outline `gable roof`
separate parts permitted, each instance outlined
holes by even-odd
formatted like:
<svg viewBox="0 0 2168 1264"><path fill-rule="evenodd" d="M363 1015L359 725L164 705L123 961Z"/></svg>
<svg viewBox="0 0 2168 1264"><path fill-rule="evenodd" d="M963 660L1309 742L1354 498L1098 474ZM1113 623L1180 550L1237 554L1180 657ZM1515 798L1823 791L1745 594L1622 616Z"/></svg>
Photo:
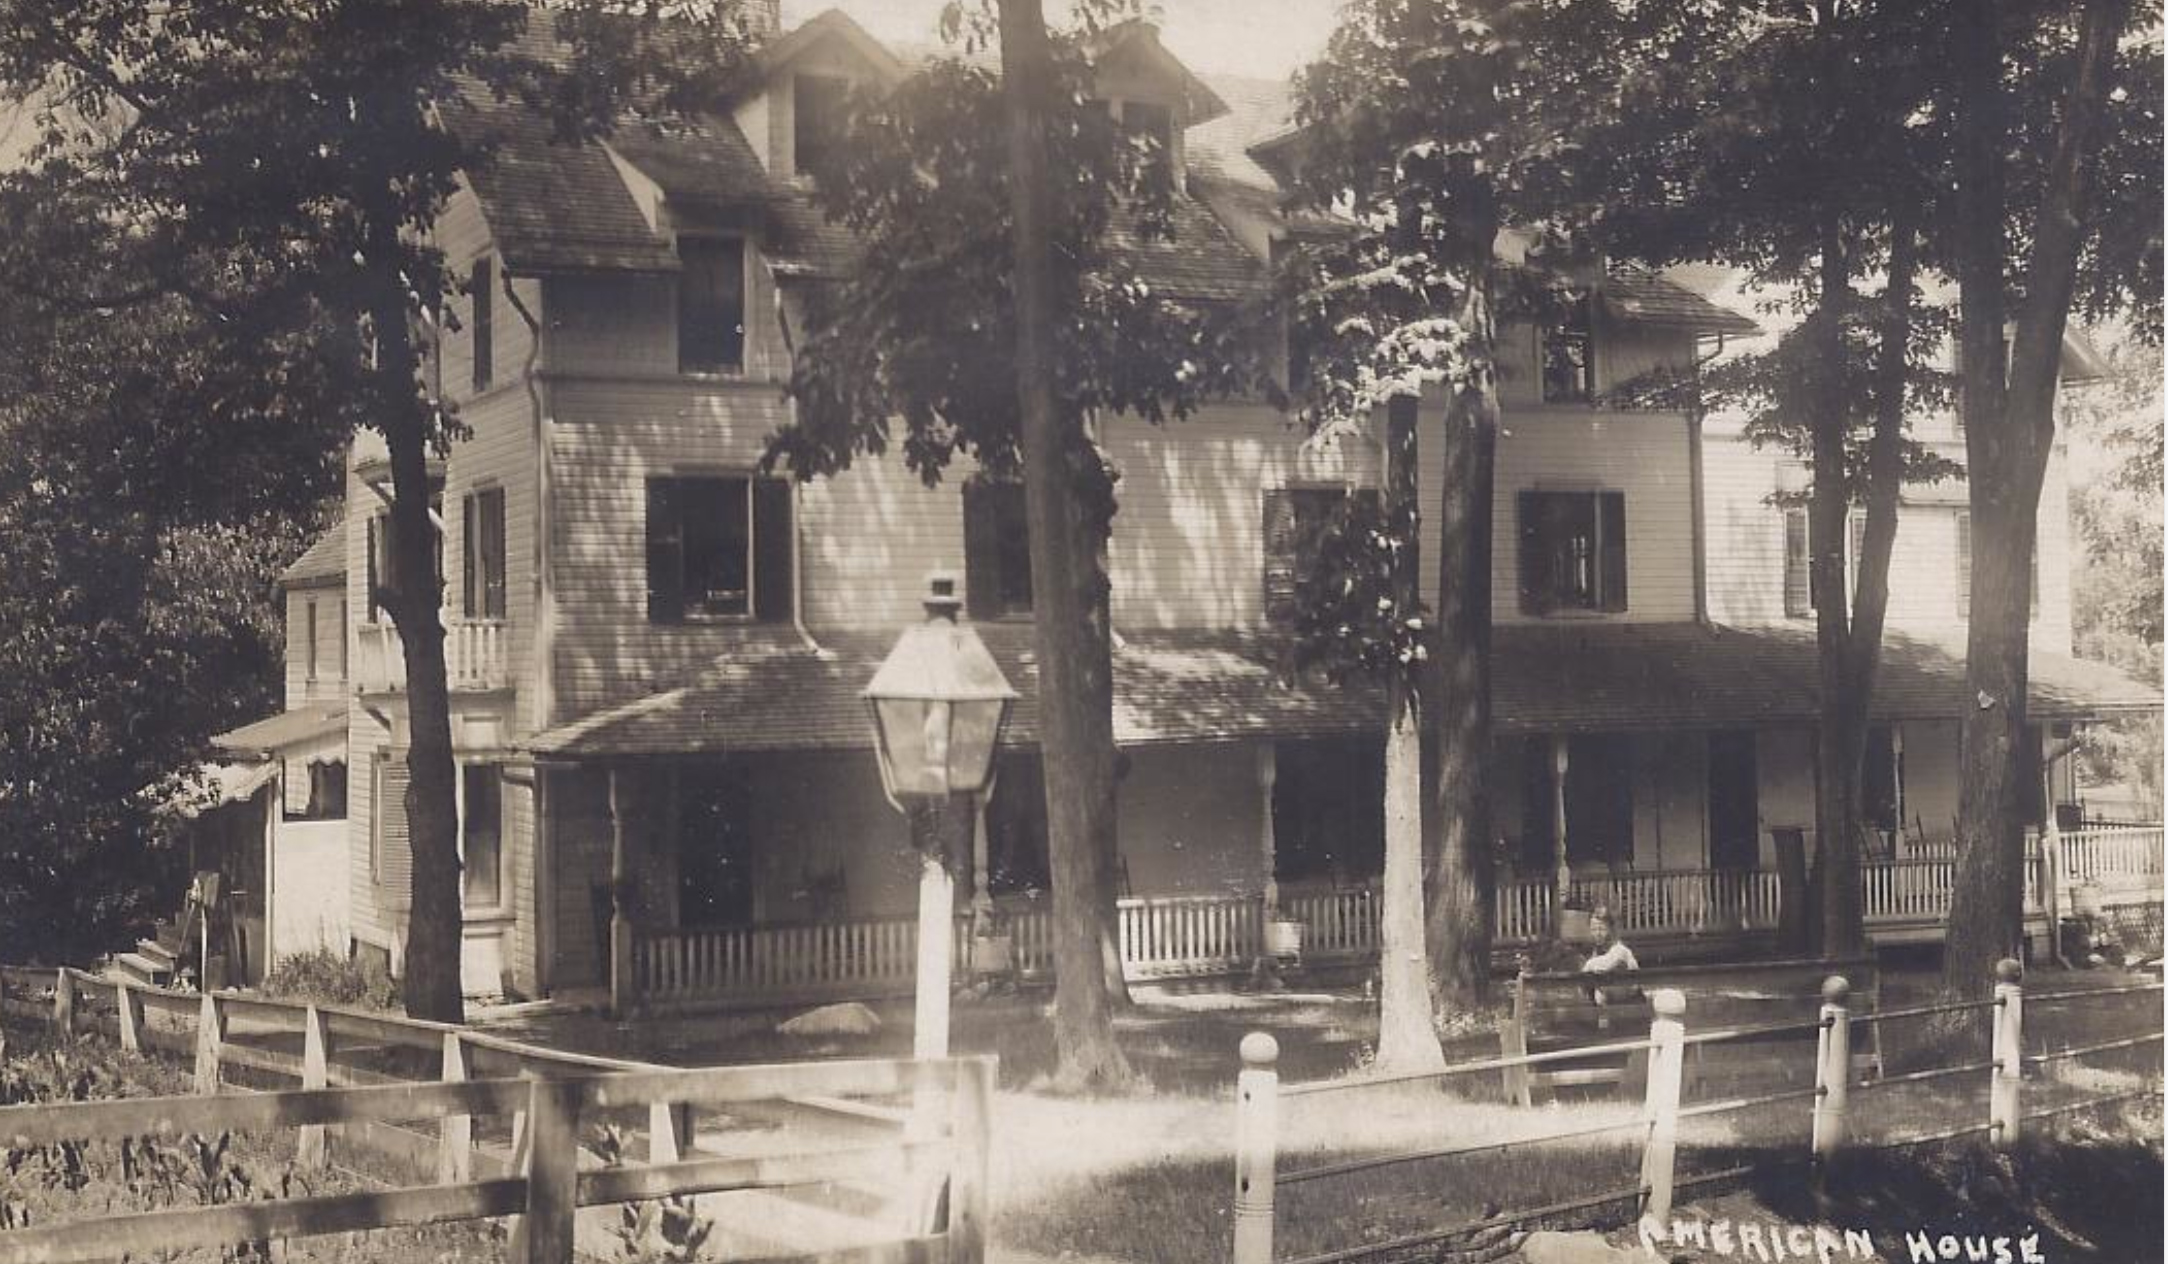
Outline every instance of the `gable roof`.
<svg viewBox="0 0 2168 1264"><path fill-rule="evenodd" d="M278 581L285 588L318 586L342 579L345 573L345 558L346 540L345 522L343 518L334 523L323 533L292 563L279 574Z"/></svg>

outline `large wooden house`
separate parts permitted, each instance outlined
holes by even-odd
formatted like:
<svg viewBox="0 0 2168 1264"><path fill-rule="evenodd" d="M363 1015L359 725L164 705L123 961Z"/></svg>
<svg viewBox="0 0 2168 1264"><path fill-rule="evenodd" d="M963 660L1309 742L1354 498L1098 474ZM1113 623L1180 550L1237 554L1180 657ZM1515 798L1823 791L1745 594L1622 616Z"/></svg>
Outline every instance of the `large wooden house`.
<svg viewBox="0 0 2168 1264"><path fill-rule="evenodd" d="M961 899L997 909L1022 967L1044 968L1045 829L1020 495L959 469L930 489L891 456L804 485L756 471L788 404L782 390L803 287L850 265L850 240L815 209L804 167L833 134L842 84L897 82L915 64L833 10L771 40L756 80L689 129L625 128L608 140L566 148L504 106L469 111L503 133L499 158L460 188L436 238L469 285L432 366L472 432L441 462L444 594L464 856L466 975L470 991L570 997L616 985L621 1000L653 1002L908 989L914 881L903 819L883 799L861 691L937 569L964 574L972 618L1020 693ZM1558 820L1573 869L1640 934L1712 938L1764 930L1775 909L1771 830L1811 825L1812 632L1771 596L1785 581L1783 512L1761 502L1770 473L1687 413L1605 406L1610 387L1658 366L1681 367L1754 323L1664 276L1618 271L1571 321L1506 326L1495 571L1501 937L1527 938L1549 918ZM1112 417L1101 438L1122 479L1112 546L1124 951L1139 977L1247 965L1267 915L1303 920L1312 956L1373 948L1381 837L1381 708L1366 691L1282 679L1274 601L1303 562L1291 527L1379 477L1374 435L1313 440L1262 398L1226 401L1164 428ZM1137 259L1160 290L1203 303L1263 300L1286 225L1260 144L1286 131L1284 86L1193 74L1138 23L1109 37L1095 63L1107 108L1161 134L1182 176L1175 238ZM350 457L341 618L350 931L358 950L399 958L407 908L403 668L397 635L369 597L385 566L386 460L365 437ZM1946 840L1961 662L1926 639L1895 638L1877 713L1905 754L1899 821ZM2059 726L2159 698L2068 656L2060 491L2051 496L2035 713ZM1906 561L1956 575L1949 544L1907 511ZM1902 908L1907 928L1932 922L1924 895Z"/></svg>

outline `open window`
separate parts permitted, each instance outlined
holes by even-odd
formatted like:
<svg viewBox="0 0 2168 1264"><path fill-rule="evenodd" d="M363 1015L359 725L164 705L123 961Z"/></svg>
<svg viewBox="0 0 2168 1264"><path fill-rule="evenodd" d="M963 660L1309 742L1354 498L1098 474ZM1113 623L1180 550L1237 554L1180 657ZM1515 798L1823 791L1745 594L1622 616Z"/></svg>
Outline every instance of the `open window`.
<svg viewBox="0 0 2168 1264"><path fill-rule="evenodd" d="M728 237L681 237L678 242L679 263L677 328L680 372L731 373L743 371L746 345L745 250L743 239Z"/></svg>
<svg viewBox="0 0 2168 1264"><path fill-rule="evenodd" d="M1541 330L1542 399L1547 403L1588 403L1596 397L1596 390L1592 330L1592 301L1585 297L1565 305Z"/></svg>
<svg viewBox="0 0 2168 1264"><path fill-rule="evenodd" d="M778 623L792 618L794 589L791 488L784 479L734 475L655 477L646 481L648 613L651 623L743 620Z"/></svg>
<svg viewBox="0 0 2168 1264"><path fill-rule="evenodd" d="M965 528L967 608L970 617L980 620L1029 615L1032 610L1032 576L1024 491L1021 483L975 477L963 486Z"/></svg>
<svg viewBox="0 0 2168 1264"><path fill-rule="evenodd" d="M793 139L793 168L799 175L813 175L831 162L845 140L850 80L840 76L800 73L792 76Z"/></svg>
<svg viewBox="0 0 2168 1264"><path fill-rule="evenodd" d="M1524 490L1518 494L1520 602L1523 613L1542 615L1571 611L1624 612L1627 607L1627 544L1624 493L1615 491L1558 491Z"/></svg>
<svg viewBox="0 0 2168 1264"><path fill-rule="evenodd" d="M506 582L505 495L501 487L491 487L468 494L463 502L463 612L467 618L502 619L506 617Z"/></svg>

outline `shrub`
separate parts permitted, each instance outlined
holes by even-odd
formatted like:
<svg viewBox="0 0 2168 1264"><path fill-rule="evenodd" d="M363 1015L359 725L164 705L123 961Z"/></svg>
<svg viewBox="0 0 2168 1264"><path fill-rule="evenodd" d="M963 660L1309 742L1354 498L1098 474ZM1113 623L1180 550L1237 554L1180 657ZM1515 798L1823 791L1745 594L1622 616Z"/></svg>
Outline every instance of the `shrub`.
<svg viewBox="0 0 2168 1264"><path fill-rule="evenodd" d="M325 1004L388 1010L398 1007L398 987L380 964L342 955L326 947L280 957L263 984L263 992L272 997Z"/></svg>

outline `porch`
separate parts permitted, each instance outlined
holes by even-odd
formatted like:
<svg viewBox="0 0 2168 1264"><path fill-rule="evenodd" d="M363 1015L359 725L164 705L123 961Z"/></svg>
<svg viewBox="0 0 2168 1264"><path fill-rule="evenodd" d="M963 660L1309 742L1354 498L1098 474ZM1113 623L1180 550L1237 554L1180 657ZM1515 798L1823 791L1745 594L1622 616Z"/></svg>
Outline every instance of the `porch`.
<svg viewBox="0 0 2168 1264"><path fill-rule="evenodd" d="M642 931L631 937L631 974L640 1006L651 1009L714 1003L759 1004L906 994L913 985L917 928L914 919L897 915L782 926ZM1774 931L1783 894L1780 875L1774 871L1694 869L1576 878L1572 893L1587 904L1607 906L1623 938L1639 951L1678 957L1750 950ZM1264 952L1265 902L1258 896L1183 896L1122 899L1117 906L1125 974L1135 982L1206 978L1248 971ZM2039 941L2055 916L2094 899L2106 907L2161 902L2163 827L2150 825L2066 833L2035 841L2027 861L2026 922L2028 937ZM1869 938L1877 944L1940 942L1956 860L1947 848L1927 848L1929 854L1872 860L1864 868L1863 889ZM1301 960L1306 964L1366 965L1378 951L1379 887L1370 883L1349 886L1289 885L1279 892L1279 914L1303 925ZM1497 950L1509 954L1542 938L1552 924L1555 882L1525 877L1499 884L1493 905ZM1051 919L1042 899L997 899L996 924L1006 932L1014 971L1025 980L1047 980L1052 974ZM971 917L960 916L955 937L957 978L971 974Z"/></svg>
<svg viewBox="0 0 2168 1264"><path fill-rule="evenodd" d="M504 619L452 618L445 620L445 656L448 687L455 692L483 692L506 689L510 686L508 624ZM364 694L396 693L405 689L406 671L403 641L392 623L361 623L355 628L356 648L353 676L355 687Z"/></svg>

